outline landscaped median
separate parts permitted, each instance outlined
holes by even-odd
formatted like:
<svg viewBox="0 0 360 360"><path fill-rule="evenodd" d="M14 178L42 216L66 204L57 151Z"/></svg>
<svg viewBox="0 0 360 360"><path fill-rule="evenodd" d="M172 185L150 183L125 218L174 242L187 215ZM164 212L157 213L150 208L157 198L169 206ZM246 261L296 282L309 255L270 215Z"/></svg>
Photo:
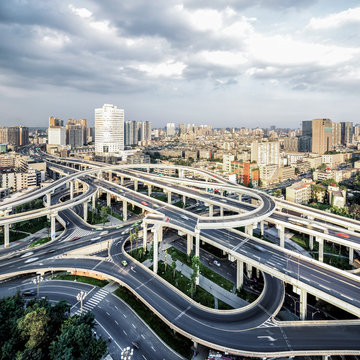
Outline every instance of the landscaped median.
<svg viewBox="0 0 360 360"><path fill-rule="evenodd" d="M42 238L37 240L33 242L29 245L29 248L33 248L44 244L51 241L52 240L48 237L44 238Z"/></svg>

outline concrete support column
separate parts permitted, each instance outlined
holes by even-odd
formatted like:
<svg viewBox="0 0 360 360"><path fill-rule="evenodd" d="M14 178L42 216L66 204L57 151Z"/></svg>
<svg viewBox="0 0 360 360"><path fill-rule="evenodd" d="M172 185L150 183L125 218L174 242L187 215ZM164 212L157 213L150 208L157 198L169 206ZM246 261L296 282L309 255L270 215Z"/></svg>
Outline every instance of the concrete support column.
<svg viewBox="0 0 360 360"><path fill-rule="evenodd" d="M190 255L193 249L193 236L191 234L187 234L187 255Z"/></svg>
<svg viewBox="0 0 360 360"><path fill-rule="evenodd" d="M245 233L251 236L253 236L253 226L251 223L250 225L246 225L245 228Z"/></svg>
<svg viewBox="0 0 360 360"><path fill-rule="evenodd" d="M109 193L107 193L107 206L110 207L111 205L111 194Z"/></svg>
<svg viewBox="0 0 360 360"><path fill-rule="evenodd" d="M311 235L309 237L309 246L310 250L313 250L314 244L314 237L315 236Z"/></svg>
<svg viewBox="0 0 360 360"><path fill-rule="evenodd" d="M79 181L77 180L73 181L75 182L74 186L75 184L74 188L75 186L75 192L78 192L79 190Z"/></svg>
<svg viewBox="0 0 360 360"><path fill-rule="evenodd" d="M72 181L70 181L70 199L73 199L74 189L74 185Z"/></svg>
<svg viewBox="0 0 360 360"><path fill-rule="evenodd" d="M152 185L149 184L148 187L148 195L150 198L152 191Z"/></svg>
<svg viewBox="0 0 360 360"><path fill-rule="evenodd" d="M51 232L51 239L54 239L55 238L56 230L56 220L55 216L56 216L55 214L51 214L50 217L51 229L50 234Z"/></svg>
<svg viewBox="0 0 360 360"><path fill-rule="evenodd" d="M163 227L161 226L159 226L158 237L158 242L162 242L163 238Z"/></svg>
<svg viewBox="0 0 360 360"><path fill-rule="evenodd" d="M146 251L147 239L147 224L144 220L143 223L143 247L144 251Z"/></svg>
<svg viewBox="0 0 360 360"><path fill-rule="evenodd" d="M200 231L199 229L195 229L195 256L198 257L200 256ZM199 285L199 268L198 270L198 275L196 279L196 285Z"/></svg>
<svg viewBox="0 0 360 360"><path fill-rule="evenodd" d="M159 228L155 226L155 227L153 231L153 270L156 274L158 270L158 242Z"/></svg>
<svg viewBox="0 0 360 360"><path fill-rule="evenodd" d="M318 237L316 237L316 241L318 242L319 246L318 261L323 262L324 260L324 240L322 238Z"/></svg>
<svg viewBox="0 0 360 360"><path fill-rule="evenodd" d="M248 278L251 279L252 277L252 272L253 268L252 265L246 264L247 274Z"/></svg>
<svg viewBox="0 0 360 360"><path fill-rule="evenodd" d="M241 201L242 201L242 194L238 194L238 200Z"/></svg>
<svg viewBox="0 0 360 360"><path fill-rule="evenodd" d="M47 207L51 206L51 193L47 193L46 196L46 205Z"/></svg>
<svg viewBox="0 0 360 360"><path fill-rule="evenodd" d="M186 202L186 196L184 195L182 196L183 208L185 208Z"/></svg>
<svg viewBox="0 0 360 360"><path fill-rule="evenodd" d="M134 180L134 190L137 191L138 191L138 180Z"/></svg>
<svg viewBox="0 0 360 360"><path fill-rule="evenodd" d="M307 293L305 290L301 290L300 295L300 320L304 320L306 319L307 309Z"/></svg>
<svg viewBox="0 0 360 360"><path fill-rule="evenodd" d="M168 204L171 204L172 199L172 195L171 191L168 191L167 196L168 200L167 198Z"/></svg>
<svg viewBox="0 0 360 360"><path fill-rule="evenodd" d="M109 181L112 182L112 171L109 171L108 173Z"/></svg>
<svg viewBox="0 0 360 360"><path fill-rule="evenodd" d="M277 227L278 231L278 236L280 240L280 247L284 248L285 246L285 230L284 226L280 225L275 226Z"/></svg>
<svg viewBox="0 0 360 360"><path fill-rule="evenodd" d="M183 178L184 176L184 170L183 169L179 169L179 178Z"/></svg>
<svg viewBox="0 0 360 360"><path fill-rule="evenodd" d="M349 264L352 265L354 260L354 249L349 247Z"/></svg>
<svg viewBox="0 0 360 360"><path fill-rule="evenodd" d="M96 192L93 196L92 194L92 209L94 212L96 205Z"/></svg>
<svg viewBox="0 0 360 360"><path fill-rule="evenodd" d="M244 267L243 261L237 259L237 264L236 281L236 287L237 289L241 289L243 285L243 281L244 273L243 275Z"/></svg>
<svg viewBox="0 0 360 360"><path fill-rule="evenodd" d="M260 232L261 236L264 236L264 223L263 219L260 223Z"/></svg>
<svg viewBox="0 0 360 360"><path fill-rule="evenodd" d="M83 204L83 218L85 222L87 222L88 214L88 203L86 200Z"/></svg>
<svg viewBox="0 0 360 360"><path fill-rule="evenodd" d="M213 215L213 205L211 204L209 204L209 216L212 217Z"/></svg>
<svg viewBox="0 0 360 360"><path fill-rule="evenodd" d="M127 221L127 201L123 200L123 221Z"/></svg>
<svg viewBox="0 0 360 360"><path fill-rule="evenodd" d="M122 175L120 178L121 180L120 184L123 186L124 184L124 178Z"/></svg>
<svg viewBox="0 0 360 360"><path fill-rule="evenodd" d="M97 175L98 179L102 179L102 172L101 171L97 173Z"/></svg>
<svg viewBox="0 0 360 360"><path fill-rule="evenodd" d="M223 217L224 215L224 208L222 207L220 207L220 216Z"/></svg>
<svg viewBox="0 0 360 360"><path fill-rule="evenodd" d="M9 224L5 224L4 227L3 232L4 230L4 248L8 248L9 246Z"/></svg>
<svg viewBox="0 0 360 360"><path fill-rule="evenodd" d="M220 196L223 197L223 190L220 190Z"/></svg>

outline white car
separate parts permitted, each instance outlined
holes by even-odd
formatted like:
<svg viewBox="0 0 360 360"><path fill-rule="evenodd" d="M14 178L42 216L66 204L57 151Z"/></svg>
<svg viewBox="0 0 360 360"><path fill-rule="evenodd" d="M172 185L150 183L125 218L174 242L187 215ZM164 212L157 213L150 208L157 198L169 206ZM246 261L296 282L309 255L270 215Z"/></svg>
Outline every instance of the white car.
<svg viewBox="0 0 360 360"><path fill-rule="evenodd" d="M219 267L222 265L218 262L220 261L214 260L213 263L215 265L218 267Z"/></svg>
<svg viewBox="0 0 360 360"><path fill-rule="evenodd" d="M108 234L108 231L104 231L99 234L103 236Z"/></svg>
<svg viewBox="0 0 360 360"><path fill-rule="evenodd" d="M100 235L99 237L96 237L89 240L91 241L95 241L101 239Z"/></svg>
<svg viewBox="0 0 360 360"><path fill-rule="evenodd" d="M227 203L227 200L223 199L220 199L220 201Z"/></svg>
<svg viewBox="0 0 360 360"><path fill-rule="evenodd" d="M30 256L34 254L35 253L31 251L26 253L22 255L21 254L21 258L24 258Z"/></svg>
<svg viewBox="0 0 360 360"><path fill-rule="evenodd" d="M189 220L190 218L189 217L185 215L181 215L181 218L185 220Z"/></svg>
<svg viewBox="0 0 360 360"><path fill-rule="evenodd" d="M28 263L36 261L40 258L37 257L32 257L34 258L30 258L24 261L24 263Z"/></svg>

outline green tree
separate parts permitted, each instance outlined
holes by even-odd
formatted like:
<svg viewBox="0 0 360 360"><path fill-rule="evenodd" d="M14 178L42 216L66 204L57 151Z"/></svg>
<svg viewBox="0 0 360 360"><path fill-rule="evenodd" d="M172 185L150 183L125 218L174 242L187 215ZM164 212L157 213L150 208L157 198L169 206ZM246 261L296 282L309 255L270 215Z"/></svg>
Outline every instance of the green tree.
<svg viewBox="0 0 360 360"><path fill-rule="evenodd" d="M176 262L174 261L172 261L171 266L173 273L173 278L175 278L176 270Z"/></svg>
<svg viewBox="0 0 360 360"><path fill-rule="evenodd" d="M104 206L102 206L101 209L101 214L103 225L104 225L107 220L108 211L108 207Z"/></svg>
<svg viewBox="0 0 360 360"><path fill-rule="evenodd" d="M321 163L320 167L319 165L317 169L321 171L325 170L327 167L327 165L323 163L322 165Z"/></svg>
<svg viewBox="0 0 360 360"><path fill-rule="evenodd" d="M199 269L201 264L200 257L196 256L193 256L192 259L192 266L193 271L191 275L191 297L193 297L193 293L197 292L196 291L196 284L199 273Z"/></svg>

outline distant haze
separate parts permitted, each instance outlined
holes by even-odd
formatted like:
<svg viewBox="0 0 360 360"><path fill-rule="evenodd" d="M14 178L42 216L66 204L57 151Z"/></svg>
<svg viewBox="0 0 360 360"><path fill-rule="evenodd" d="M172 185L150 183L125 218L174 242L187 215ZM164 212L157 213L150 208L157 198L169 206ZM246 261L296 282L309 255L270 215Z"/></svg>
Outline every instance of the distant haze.
<svg viewBox="0 0 360 360"><path fill-rule="evenodd" d="M0 126L21 125L45 127L50 115L62 118L87 118L90 125L94 124L94 109L108 103L125 109L125 120L152 121L154 127L163 127L167 122L209 124L215 127L298 127L303 119L329 118L335 121L351 121L358 123L360 83L360 6L358 1L318 0L152 0L117 1L111 0L80 0L71 2L64 0L34 0L30 1L8 0L0 2L0 95Z"/></svg>

